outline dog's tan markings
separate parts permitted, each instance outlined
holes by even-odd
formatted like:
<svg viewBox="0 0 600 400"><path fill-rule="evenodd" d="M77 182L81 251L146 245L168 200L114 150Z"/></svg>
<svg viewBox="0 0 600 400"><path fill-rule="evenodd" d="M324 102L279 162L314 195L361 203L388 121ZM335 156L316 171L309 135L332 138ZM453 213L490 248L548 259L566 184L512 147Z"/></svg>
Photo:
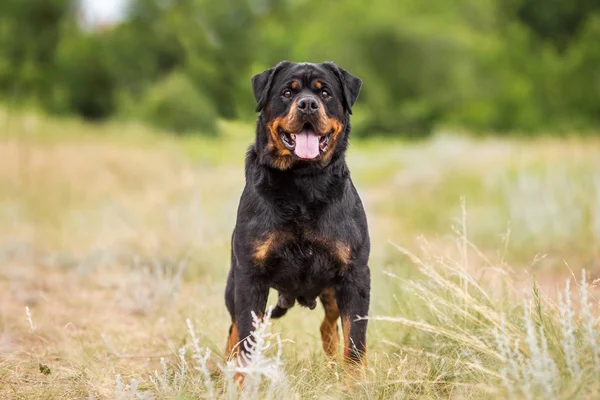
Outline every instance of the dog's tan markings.
<svg viewBox="0 0 600 400"><path fill-rule="evenodd" d="M319 134L324 135L333 132L332 139L338 136L338 134L343 130L343 125L341 121L334 117L328 116L324 106L320 106L318 112L318 118L316 122L315 129Z"/></svg>
<svg viewBox="0 0 600 400"><path fill-rule="evenodd" d="M283 171L291 168L294 162L292 158L290 156L286 157L282 157L276 158L272 161L272 166L275 168Z"/></svg>
<svg viewBox="0 0 600 400"><path fill-rule="evenodd" d="M332 254L334 259L341 265L342 270L345 270L347 268L351 258L351 249L349 245L339 240L331 239L309 231L306 235L307 239L325 248Z"/></svg>
<svg viewBox="0 0 600 400"><path fill-rule="evenodd" d="M322 87L322 83L320 81L316 81L315 83L315 87L318 89L321 89Z"/></svg>
<svg viewBox="0 0 600 400"><path fill-rule="evenodd" d="M268 234L264 240L259 240L256 245L254 249L253 258L254 263L259 266L262 266L267 259L271 253L275 251L288 241L290 238L290 233L283 231L276 231Z"/></svg>
<svg viewBox="0 0 600 400"><path fill-rule="evenodd" d="M330 132L329 123L329 118L323 105L321 105L318 110L318 118L315 123L314 127L317 133L324 135L324 134L328 134Z"/></svg>
<svg viewBox="0 0 600 400"><path fill-rule="evenodd" d="M268 255L272 245L275 239L275 233L271 233L267 238L267 239L259 243L256 247L254 251L254 255L253 259L255 263L259 264L263 264L266 259Z"/></svg>
<svg viewBox="0 0 600 400"><path fill-rule="evenodd" d="M363 352L358 361L352 353L355 351L356 344L352 342L350 328L351 330L351 325L350 316L344 315L342 318L342 328L344 339L344 352L343 352L345 364L345 372L349 374L355 381L364 378L365 370L367 366L366 357L367 348L365 343Z"/></svg>
<svg viewBox="0 0 600 400"><path fill-rule="evenodd" d="M233 348L235 357L235 361L237 365L241 367L245 366L246 362L242 356L241 358L241 346L243 346L243 343L239 343L243 338L238 338ZM239 371L234 374L233 380L237 384L239 388L243 388L245 380L245 373ZM264 317L264 313L256 313L258 319L262 324ZM235 329L236 338L239 334L237 330L237 326L235 323L231 326ZM228 355L226 352L226 359L230 358L229 354L233 354L230 352Z"/></svg>
<svg viewBox="0 0 600 400"><path fill-rule="evenodd" d="M334 244L334 249L335 247L334 253L339 262L342 264L344 269L348 266L349 260L350 262L351 251L350 247L346 244L340 241L335 241Z"/></svg>
<svg viewBox="0 0 600 400"><path fill-rule="evenodd" d="M238 334L237 323L233 322L230 328L225 354L225 359L229 359L234 352L236 357L239 353L239 346L236 347L239 341Z"/></svg>
<svg viewBox="0 0 600 400"><path fill-rule="evenodd" d="M340 315L334 291L331 287L323 291L321 295L321 300L325 310L325 315L321 324L320 329L322 340L323 348L326 355L333 358L336 355L339 344L339 338L337 321Z"/></svg>
<svg viewBox="0 0 600 400"><path fill-rule="evenodd" d="M338 138L344 127L343 123L336 118L328 116L325 110L325 107L319 107L319 113L315 128L320 135L326 135L331 133L331 137L326 151L322 154L321 165L326 165L332 157Z"/></svg>
<svg viewBox="0 0 600 400"><path fill-rule="evenodd" d="M340 134L342 131L344 126L342 122L337 119L333 117L326 117L326 132L333 132L329 142L327 149L322 156L321 164L323 165L328 163L332 156Z"/></svg>
<svg viewBox="0 0 600 400"><path fill-rule="evenodd" d="M289 112L286 115L275 118L267 124L268 138L268 149L274 155L272 163L273 167L282 170L290 169L294 162L290 150L285 147L280 137L280 129L290 133L297 132L302 128L301 124L298 118L297 107L296 102L291 104Z"/></svg>
<svg viewBox="0 0 600 400"><path fill-rule="evenodd" d="M350 317L346 315L342 317L342 328L344 339L344 353L343 353L345 361L350 361L351 359L351 353L352 345L350 342L350 324L351 326Z"/></svg>
<svg viewBox="0 0 600 400"><path fill-rule="evenodd" d="M268 139L268 145L270 150L275 151L277 156L284 156L292 154L284 145L281 140L279 133L279 129L287 130L289 123L287 116L283 117L278 117L274 119L268 123L267 128L269 134Z"/></svg>
<svg viewBox="0 0 600 400"><path fill-rule="evenodd" d="M299 84L298 83L297 81L293 81L291 85L292 89L297 89Z"/></svg>
<svg viewBox="0 0 600 400"><path fill-rule="evenodd" d="M337 139L337 137L342 130L343 126L342 122L335 118L331 117L332 118L328 118L328 131L333 131L332 135L332 139Z"/></svg>

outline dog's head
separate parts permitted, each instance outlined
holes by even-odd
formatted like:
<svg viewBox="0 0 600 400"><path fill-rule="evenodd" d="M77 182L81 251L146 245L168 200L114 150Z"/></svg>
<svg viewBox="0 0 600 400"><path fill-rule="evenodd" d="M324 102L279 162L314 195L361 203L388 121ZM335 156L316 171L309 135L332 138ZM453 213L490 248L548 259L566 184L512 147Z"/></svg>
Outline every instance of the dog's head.
<svg viewBox="0 0 600 400"><path fill-rule="evenodd" d="M360 91L362 81L330 61L321 64L303 63L295 63L284 61L276 66L253 77L252 84L257 103L257 111L261 112L257 140L258 151L262 159L273 167L282 170L309 163L321 167L328 165L334 156L342 154L346 150L349 131L349 116Z"/></svg>

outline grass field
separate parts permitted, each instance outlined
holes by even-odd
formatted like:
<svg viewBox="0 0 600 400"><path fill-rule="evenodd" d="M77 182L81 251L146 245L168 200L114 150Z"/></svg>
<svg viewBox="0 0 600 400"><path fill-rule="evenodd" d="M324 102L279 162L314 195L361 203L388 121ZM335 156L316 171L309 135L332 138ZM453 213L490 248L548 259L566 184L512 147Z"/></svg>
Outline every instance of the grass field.
<svg viewBox="0 0 600 400"><path fill-rule="evenodd" d="M319 327L323 312L297 308L267 328L281 338L282 354L278 357L276 336L261 335L271 346L255 371L259 394L248 389L242 397L307 398L598 398L600 394L600 347L596 280L600 275L600 139L472 139L454 135L440 135L422 143L377 139L353 141L348 156L353 178L366 206L372 238L372 297L367 378L357 383L345 377L341 365L328 365L321 350ZM90 126L72 120L58 121L32 114L0 112L0 398L22 399L199 398L233 396L222 354L230 321L222 299L229 258L229 240L242 187L244 151L253 137L253 126L226 123L220 139L170 137L133 125ZM202 357L207 347L212 352L205 363ZM193 326L195 343L186 320Z"/></svg>

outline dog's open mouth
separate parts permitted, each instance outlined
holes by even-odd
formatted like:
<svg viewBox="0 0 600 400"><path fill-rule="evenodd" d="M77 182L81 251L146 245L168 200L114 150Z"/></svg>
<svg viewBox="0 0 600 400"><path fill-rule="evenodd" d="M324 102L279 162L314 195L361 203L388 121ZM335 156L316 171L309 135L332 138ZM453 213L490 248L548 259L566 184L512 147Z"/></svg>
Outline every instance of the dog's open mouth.
<svg viewBox="0 0 600 400"><path fill-rule="evenodd" d="M307 123L303 126L301 131L296 133L292 133L280 130L280 136L283 143L289 150L293 151L295 155L302 159L315 159L323 152L327 151L328 147L333 131L330 132L326 135L319 136L311 125Z"/></svg>

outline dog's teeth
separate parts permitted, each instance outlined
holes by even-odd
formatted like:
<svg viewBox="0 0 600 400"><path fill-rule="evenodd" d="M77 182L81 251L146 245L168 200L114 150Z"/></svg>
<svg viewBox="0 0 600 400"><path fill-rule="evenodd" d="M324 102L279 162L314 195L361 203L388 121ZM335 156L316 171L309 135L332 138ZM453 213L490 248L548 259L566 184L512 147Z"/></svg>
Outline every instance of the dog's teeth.
<svg viewBox="0 0 600 400"><path fill-rule="evenodd" d="M294 134L290 134L291 139L294 140L296 139L296 135Z"/></svg>

